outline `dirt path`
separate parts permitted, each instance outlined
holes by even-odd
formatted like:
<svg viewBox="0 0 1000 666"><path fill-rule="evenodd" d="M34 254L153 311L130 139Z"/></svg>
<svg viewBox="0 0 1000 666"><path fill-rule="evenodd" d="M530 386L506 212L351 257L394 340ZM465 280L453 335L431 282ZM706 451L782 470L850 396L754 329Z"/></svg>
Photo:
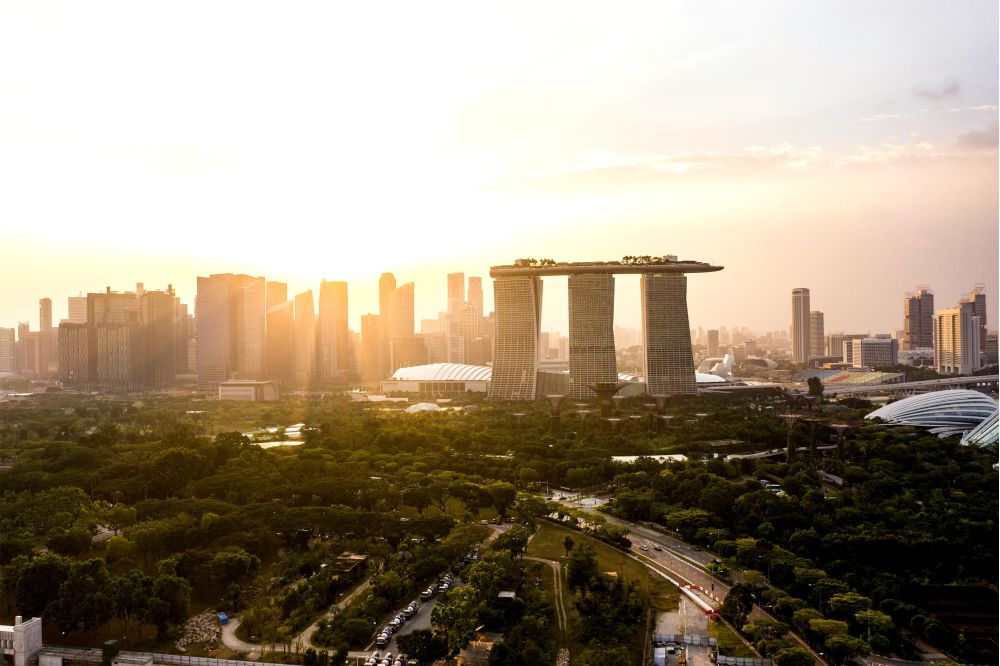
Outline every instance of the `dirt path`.
<svg viewBox="0 0 1000 666"><path fill-rule="evenodd" d="M293 640L293 645L299 644L303 650L309 647L320 648L311 643L311 638L321 623L325 623L328 618L328 614L324 612L320 617ZM370 585L370 578L363 582L334 606L337 611L342 610L348 606L355 598L366 590Z"/></svg>
<svg viewBox="0 0 1000 666"><path fill-rule="evenodd" d="M240 625L240 621L235 618L230 618L226 625L222 625L220 635L221 642L228 648L247 653L247 660L254 660L259 659L262 652L262 645L250 643L243 641L236 636L235 631Z"/></svg>
<svg viewBox="0 0 1000 666"><path fill-rule="evenodd" d="M523 559L545 563L550 565L553 571L554 582L553 584L554 604L557 616L557 623L560 631L565 632L567 628L566 618L566 614L563 602L561 571L561 563L556 561L530 556L523 556Z"/></svg>

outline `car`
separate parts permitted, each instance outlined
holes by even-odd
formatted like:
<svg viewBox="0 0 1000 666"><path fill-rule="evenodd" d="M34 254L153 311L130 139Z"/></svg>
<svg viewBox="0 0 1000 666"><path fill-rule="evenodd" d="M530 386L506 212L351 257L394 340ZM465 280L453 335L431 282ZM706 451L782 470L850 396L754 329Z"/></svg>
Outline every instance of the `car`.
<svg viewBox="0 0 1000 666"><path fill-rule="evenodd" d="M676 646L672 643L671 643L666 646L666 653L669 654L675 654L676 652Z"/></svg>
<svg viewBox="0 0 1000 666"><path fill-rule="evenodd" d="M662 547L658 545L654 545L654 550L658 551L662 551L663 549Z"/></svg>
<svg viewBox="0 0 1000 666"><path fill-rule="evenodd" d="M649 548L646 544L641 544L640 547L641 550L645 552L648 552Z"/></svg>

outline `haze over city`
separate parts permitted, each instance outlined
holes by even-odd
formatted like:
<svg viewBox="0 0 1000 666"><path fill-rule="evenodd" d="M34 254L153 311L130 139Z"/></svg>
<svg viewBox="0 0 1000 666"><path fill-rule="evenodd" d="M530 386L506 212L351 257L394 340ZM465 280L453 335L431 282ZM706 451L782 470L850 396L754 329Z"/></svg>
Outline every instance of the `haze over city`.
<svg viewBox="0 0 1000 666"><path fill-rule="evenodd" d="M65 315L65 296L93 291L173 284L182 301L194 303L196 276L225 271L287 281L292 293L316 286L320 279L349 281L351 327L357 329L361 314L378 311L378 275L386 270L416 285L416 319L433 317L444 308L446 272L487 276L489 266L526 256L570 261L668 253L725 266L725 271L691 280L688 295L691 326L741 325L760 330L788 328L790 289L806 285L831 330L897 330L901 295L928 283L941 304L954 303L976 283L986 283L989 322L997 322L997 5L986 1L962 4L896 2L702 6L645 4L577 12L574 5L398 7L389 18L382 9L301 4L292 9L242 4L139 6L132 4L29 3L0 9L0 59L18 65L0 70L0 246L7 249L0 271L0 325L36 318L38 298L52 297L56 322ZM638 327L638 282L619 278L616 324ZM565 331L565 290L554 278L546 289L543 328ZM484 306L493 304L488 279Z"/></svg>

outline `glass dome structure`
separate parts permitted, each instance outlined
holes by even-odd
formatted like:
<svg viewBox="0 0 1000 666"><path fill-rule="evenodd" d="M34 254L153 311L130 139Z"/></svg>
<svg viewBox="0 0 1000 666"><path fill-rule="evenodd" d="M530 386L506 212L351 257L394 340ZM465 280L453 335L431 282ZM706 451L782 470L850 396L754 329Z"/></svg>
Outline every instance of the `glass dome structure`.
<svg viewBox="0 0 1000 666"><path fill-rule="evenodd" d="M1000 422L998 419L1000 412L994 411L992 415L988 417L972 430L966 433L961 440L961 444L973 444L983 446L998 443L998 433L1000 433Z"/></svg>
<svg viewBox="0 0 1000 666"><path fill-rule="evenodd" d="M997 409L997 401L980 392L966 389L950 389L915 395L886 405L868 414L865 419L873 419L878 418L890 424L926 427L933 433L943 436L962 435L974 429L991 416L995 417Z"/></svg>

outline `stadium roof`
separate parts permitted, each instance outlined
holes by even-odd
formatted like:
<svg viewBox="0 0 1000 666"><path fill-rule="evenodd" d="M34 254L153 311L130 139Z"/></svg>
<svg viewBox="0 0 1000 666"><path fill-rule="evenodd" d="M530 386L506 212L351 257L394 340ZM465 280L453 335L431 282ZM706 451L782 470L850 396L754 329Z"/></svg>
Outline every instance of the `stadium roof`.
<svg viewBox="0 0 1000 666"><path fill-rule="evenodd" d="M1000 422L998 419L1000 412L994 411L992 415L981 422L977 427L965 434L960 442L963 444L974 444L982 446L998 443L998 435L1000 435Z"/></svg>
<svg viewBox="0 0 1000 666"><path fill-rule="evenodd" d="M868 414L865 419L879 418L888 423L926 427L932 432L941 436L959 435L974 429L990 416L995 416L997 409L997 402L983 393L966 389L950 389L915 395L886 405Z"/></svg>
<svg viewBox="0 0 1000 666"><path fill-rule="evenodd" d="M391 379L396 380L425 381L490 381L492 371L491 367L449 363L434 363L430 364L400 368L393 373Z"/></svg>

